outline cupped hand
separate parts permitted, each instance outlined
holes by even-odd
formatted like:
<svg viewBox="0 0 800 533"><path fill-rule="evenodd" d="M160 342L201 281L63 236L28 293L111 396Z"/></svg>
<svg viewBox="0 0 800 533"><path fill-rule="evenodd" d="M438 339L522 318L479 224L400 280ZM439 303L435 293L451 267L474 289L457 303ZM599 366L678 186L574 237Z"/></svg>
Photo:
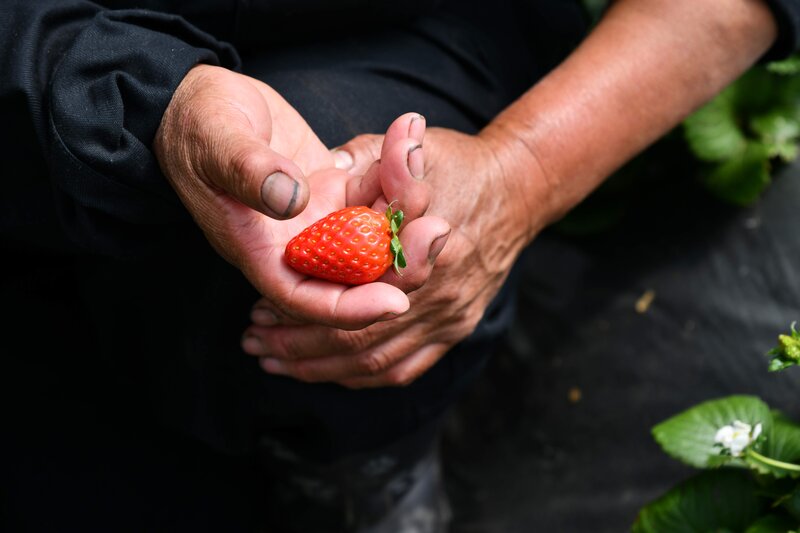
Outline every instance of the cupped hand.
<svg viewBox="0 0 800 533"><path fill-rule="evenodd" d="M240 270L278 313L293 320L350 329L394 317L407 311L409 303L404 291L387 283L375 283L354 287L309 278L290 269L283 260L284 248L291 238L313 222L346 205L348 174L334 167L334 158L299 114L276 92L258 80L217 67L200 65L190 71L178 88L163 117L153 145L162 170L185 206L217 252ZM433 239L436 235L427 235L423 224L420 240ZM414 140L404 139L408 146Z"/></svg>
<svg viewBox="0 0 800 533"><path fill-rule="evenodd" d="M531 201L514 188L506 178L496 156L497 147L487 138L462 134L451 130L431 129L426 135L424 183L433 191L425 213L445 218L453 226L449 238L438 241L429 251L429 260L436 259L436 265L427 282L410 295L411 306L408 312L392 321L377 323L356 331L300 323L263 321L259 311L265 302L257 303L252 316L254 323L247 331L250 340L243 346L248 353L261 357L262 368L267 372L286 375L308 382L332 381L353 388L407 385L411 383L437 362L451 347L468 336L474 329L490 302L500 289L520 251L531 239L537 213ZM351 157L338 157L356 174L361 173L375 156L381 143L380 136L360 136L341 148Z"/></svg>

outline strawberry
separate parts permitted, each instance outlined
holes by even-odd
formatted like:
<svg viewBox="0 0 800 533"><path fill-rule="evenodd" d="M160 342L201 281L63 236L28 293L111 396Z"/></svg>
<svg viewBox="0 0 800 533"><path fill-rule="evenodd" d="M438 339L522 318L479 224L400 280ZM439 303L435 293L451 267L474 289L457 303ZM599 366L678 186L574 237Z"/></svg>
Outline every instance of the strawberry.
<svg viewBox="0 0 800 533"><path fill-rule="evenodd" d="M401 245L397 234L403 219L403 211L393 211L390 204L384 215L364 206L345 208L326 216L305 229L287 244L285 255L289 265L300 273L340 283L355 285L374 281L380 277L393 265L398 273L406 264Z"/></svg>

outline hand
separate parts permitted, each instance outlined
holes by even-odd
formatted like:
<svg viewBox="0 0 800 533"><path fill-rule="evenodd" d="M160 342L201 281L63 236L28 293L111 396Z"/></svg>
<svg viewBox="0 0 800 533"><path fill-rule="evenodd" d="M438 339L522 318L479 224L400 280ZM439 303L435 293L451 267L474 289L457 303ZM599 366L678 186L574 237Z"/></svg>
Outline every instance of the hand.
<svg viewBox="0 0 800 533"><path fill-rule="evenodd" d="M298 113L272 89L257 80L217 67L201 65L191 70L178 88L164 116L154 143L155 151L165 175L214 248L227 260L242 271L255 288L283 315L298 320L344 328L356 328L403 313L408 309L408 298L401 290L386 283L350 287L308 278L290 269L282 259L286 242L304 228L329 213L345 206L347 174L334 168L334 158ZM275 219L296 217L282 223ZM423 225L420 240L426 239ZM419 277L428 277L424 270Z"/></svg>
<svg viewBox="0 0 800 533"><path fill-rule="evenodd" d="M530 239L531 218L537 218L537 211L510 185L497 161L492 140L483 137L464 135L451 130L430 129L425 140L425 183L433 190L427 212L447 219L453 227L448 240L443 239L430 249L431 258L441 251L434 270L426 284L410 295L411 309L393 321L377 323L356 331L293 323L270 325L260 320L258 302L252 316L255 323L247 334L259 340L245 345L246 352L261 357L262 368L267 372L287 375L308 382L333 381L352 388L406 385L414 381L441 358L450 348L473 331L489 303L499 290L520 251ZM361 173L375 156L381 143L380 136L360 136L340 149L352 156L342 158L356 174Z"/></svg>

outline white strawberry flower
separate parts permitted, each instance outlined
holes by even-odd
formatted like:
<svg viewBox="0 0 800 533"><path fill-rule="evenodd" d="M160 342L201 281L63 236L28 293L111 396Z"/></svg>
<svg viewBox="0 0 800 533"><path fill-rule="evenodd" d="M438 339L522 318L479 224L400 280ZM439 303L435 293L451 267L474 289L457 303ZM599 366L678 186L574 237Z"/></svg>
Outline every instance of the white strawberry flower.
<svg viewBox="0 0 800 533"><path fill-rule="evenodd" d="M757 439L762 431L762 423L757 423L754 428L749 424L736 420L732 424L721 427L716 433L715 438L716 445L721 446L724 450L728 450L733 457L740 457L745 449Z"/></svg>

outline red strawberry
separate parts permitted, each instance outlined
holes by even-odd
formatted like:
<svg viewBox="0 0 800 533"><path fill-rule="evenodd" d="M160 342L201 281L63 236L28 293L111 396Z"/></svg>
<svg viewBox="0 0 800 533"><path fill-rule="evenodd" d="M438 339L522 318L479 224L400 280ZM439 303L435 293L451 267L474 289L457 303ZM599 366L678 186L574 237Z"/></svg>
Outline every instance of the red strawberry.
<svg viewBox="0 0 800 533"><path fill-rule="evenodd" d="M301 273L335 282L353 285L362 284L374 281L383 275L392 264L398 272L406 266L397 232L403 220L403 211L393 211L390 205L384 215L364 206L345 208L329 215L305 229L287 244L285 256L290 266Z"/></svg>

